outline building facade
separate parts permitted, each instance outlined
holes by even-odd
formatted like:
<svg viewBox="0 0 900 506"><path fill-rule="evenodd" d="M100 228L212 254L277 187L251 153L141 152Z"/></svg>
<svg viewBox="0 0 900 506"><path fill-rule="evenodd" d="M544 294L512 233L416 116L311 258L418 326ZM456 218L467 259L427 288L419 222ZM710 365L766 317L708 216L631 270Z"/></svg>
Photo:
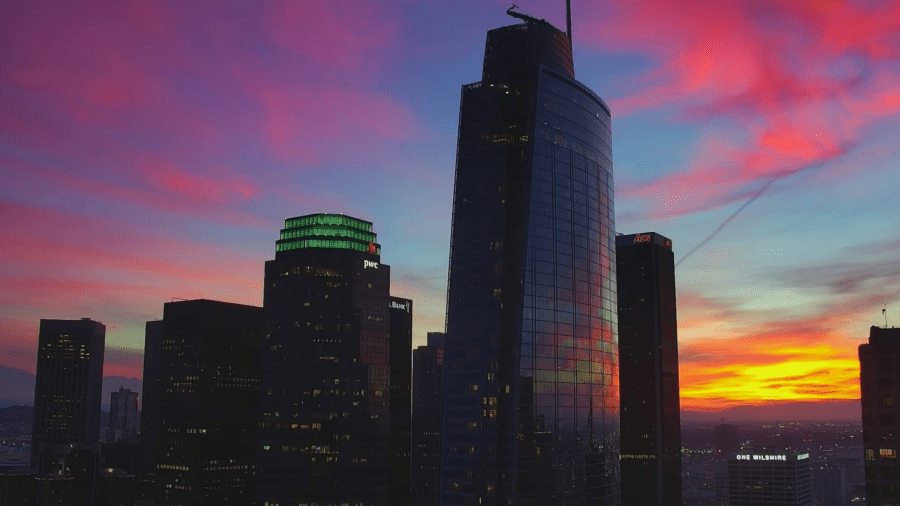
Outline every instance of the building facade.
<svg viewBox="0 0 900 506"><path fill-rule="evenodd" d="M715 426L715 432L716 454L717 458L726 459L731 455L740 451L741 447L737 427L733 425L722 423Z"/></svg>
<svg viewBox="0 0 900 506"><path fill-rule="evenodd" d="M116 442L122 439L132 438L138 435L139 417L138 393L120 386L119 392L111 392L110 416L109 421L109 431L107 437L107 442Z"/></svg>
<svg viewBox="0 0 900 506"><path fill-rule="evenodd" d="M263 330L262 308L203 299L165 303L161 324L158 361L158 395L144 410L150 425L156 428L151 453L151 504L158 506L180 506L245 505L251 502L255 462L254 430L259 384L258 354Z"/></svg>
<svg viewBox="0 0 900 506"><path fill-rule="evenodd" d="M142 403L140 429L141 435L139 445L139 465L142 475L152 474L154 454L154 450L157 446L161 429L161 420L150 414L158 414L160 409L159 404L161 395L160 370L160 359L162 344L163 324L161 320L145 322L145 339L142 375Z"/></svg>
<svg viewBox="0 0 900 506"><path fill-rule="evenodd" d="M900 368L900 329L874 327L870 328L869 342L859 346L861 402L863 431L864 459L867 506L895 506L900 504L900 460L897 455L900 448L896 438L900 432Z"/></svg>
<svg viewBox="0 0 900 506"><path fill-rule="evenodd" d="M439 503L443 505L603 505L619 503L618 365L613 190L609 109L597 95L575 80L570 38L546 22L515 13L525 22L488 31L481 82L462 86L450 259Z"/></svg>
<svg viewBox="0 0 900 506"><path fill-rule="evenodd" d="M674 258L671 239L652 233L616 236L619 326L621 457L622 502L626 505L682 505L680 408Z"/></svg>
<svg viewBox="0 0 900 506"><path fill-rule="evenodd" d="M412 348L413 300L390 296L389 314L390 320L390 393L391 441L390 456L391 481L390 500L391 506L409 506L411 490L411 431L412 405L411 394L412 372Z"/></svg>
<svg viewBox="0 0 900 506"><path fill-rule="evenodd" d="M102 385L105 344L105 325L87 318L79 320L56 320L42 319L40 323L35 385L35 393L32 438L32 466L42 468L40 453L48 451L52 453L62 445L79 444L87 446L99 444ZM53 462L56 458L50 455L47 462ZM38 473L44 474L41 468Z"/></svg>
<svg viewBox="0 0 900 506"><path fill-rule="evenodd" d="M412 469L411 504L418 506L437 506L437 501L440 454L441 401L443 386L444 348L445 334L433 332L427 334L427 345L416 348L413 352L413 378L412 387L413 391L412 434Z"/></svg>
<svg viewBox="0 0 900 506"><path fill-rule="evenodd" d="M36 373L31 466L36 472L33 483L35 504L66 504L92 506L97 505L100 464L100 418L105 340L105 325L87 318L76 320L41 320L40 324Z"/></svg>
<svg viewBox="0 0 900 506"><path fill-rule="evenodd" d="M409 470L390 468L400 455L392 444L392 392L400 399L407 395L392 371L392 356L403 356L403 350L390 350L394 342L410 346L411 307L391 309L392 303L403 304L403 300L390 298L390 266L381 263L381 249L371 223L344 215L317 214L287 219L276 246L276 259L266 262L264 304L267 331L262 353L261 396L257 445L259 460L256 504L263 506L336 505L387 506L399 489L391 485L393 478L409 480ZM392 324L392 314L402 314L402 321ZM391 336L393 327L402 332L402 336ZM400 423L397 430L407 431Z"/></svg>
<svg viewBox="0 0 900 506"><path fill-rule="evenodd" d="M725 486L726 506L811 506L811 483L809 453L800 454L788 452L756 451L744 450L728 459L728 468Z"/></svg>

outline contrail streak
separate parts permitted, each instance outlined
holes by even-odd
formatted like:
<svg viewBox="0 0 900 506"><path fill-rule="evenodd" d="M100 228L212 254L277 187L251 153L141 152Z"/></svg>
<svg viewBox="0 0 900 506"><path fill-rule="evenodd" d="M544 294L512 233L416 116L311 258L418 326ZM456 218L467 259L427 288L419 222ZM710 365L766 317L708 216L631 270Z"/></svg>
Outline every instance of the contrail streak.
<svg viewBox="0 0 900 506"><path fill-rule="evenodd" d="M714 231L699 244L682 257L675 265L676 267L705 245L715 236L731 221L753 202L757 199L778 179L783 176L776 176L771 179L761 188L755 193L740 207L731 215Z"/></svg>

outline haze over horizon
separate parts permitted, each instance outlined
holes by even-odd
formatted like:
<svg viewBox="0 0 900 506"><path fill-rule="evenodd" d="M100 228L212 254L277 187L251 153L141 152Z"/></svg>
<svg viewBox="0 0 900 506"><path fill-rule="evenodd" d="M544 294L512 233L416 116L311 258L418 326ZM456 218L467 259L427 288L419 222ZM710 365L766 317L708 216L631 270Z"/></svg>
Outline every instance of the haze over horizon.
<svg viewBox="0 0 900 506"><path fill-rule="evenodd" d="M285 218L316 212L340 212L372 221L393 276L392 293L415 300L415 345L423 344L427 332L443 330L460 85L479 81L486 30L517 22L503 14L510 2L325 1L253 3L237 0L211 5L136 0L53 3L46 0L8 4L0 23L0 239L6 246L0 254L0 365L34 372L39 319L89 317L107 325L106 376L141 377L144 322L161 318L163 304L175 298L203 298L262 305L263 262L274 257L274 243ZM617 227L623 233L655 231L671 238L677 261L725 226L676 269L682 407L696 410L787 401L859 400L857 346L867 339L869 326L900 323L900 200L895 196L900 152L900 5L872 0L810 0L793 4L724 0L714 9L690 0L634 0L575 2L573 9L576 78L596 91L612 107ZM521 11L565 27L564 4L521 0Z"/></svg>

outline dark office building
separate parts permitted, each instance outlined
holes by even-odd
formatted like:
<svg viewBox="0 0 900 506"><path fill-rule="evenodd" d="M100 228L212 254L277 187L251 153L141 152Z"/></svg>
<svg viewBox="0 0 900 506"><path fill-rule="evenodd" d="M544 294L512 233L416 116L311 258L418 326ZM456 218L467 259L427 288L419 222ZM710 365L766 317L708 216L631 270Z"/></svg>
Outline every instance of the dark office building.
<svg viewBox="0 0 900 506"><path fill-rule="evenodd" d="M736 426L723 423L715 426L715 432L716 454L717 458L722 459L727 459L733 454L738 452L741 448L740 442Z"/></svg>
<svg viewBox="0 0 900 506"><path fill-rule="evenodd" d="M101 443L101 449L103 458L102 467L105 469L117 469L125 472L128 474L137 474L139 470L139 458L140 442L138 437L133 438L122 439L114 443Z"/></svg>
<svg viewBox="0 0 900 506"><path fill-rule="evenodd" d="M100 500L100 489L99 485L101 458L100 444L86 445L79 443L58 445L51 451L41 451L39 455L38 474L29 473L0 475L0 506L104 506Z"/></svg>
<svg viewBox="0 0 900 506"><path fill-rule="evenodd" d="M258 352L262 337L263 321L261 308L209 300L192 300L165 303L161 328L149 324L148 338L159 337L157 391L152 391L153 400L145 404L144 413L151 427L155 427L152 451L152 498L157 506L183 506L246 505L251 501L255 464L254 433L259 379Z"/></svg>
<svg viewBox="0 0 900 506"><path fill-rule="evenodd" d="M120 386L119 392L111 392L111 398L109 424L107 439L108 442L115 442L122 439L135 437L138 433L139 420L138 405L138 393Z"/></svg>
<svg viewBox="0 0 900 506"><path fill-rule="evenodd" d="M96 506L98 497L98 478L100 466L100 412L105 340L105 325L87 318L79 320L40 320L32 441L32 467L36 472L33 482L35 505L62 504L76 506Z"/></svg>
<svg viewBox="0 0 900 506"><path fill-rule="evenodd" d="M811 506L811 473L808 453L800 454L782 451L778 452L763 450L742 450L742 452L732 456L728 461L727 479L724 485L727 506Z"/></svg>
<svg viewBox="0 0 900 506"><path fill-rule="evenodd" d="M135 476L120 469L114 469L104 468L100 476L99 487L100 506L135 506L138 500L138 482Z"/></svg>
<svg viewBox="0 0 900 506"><path fill-rule="evenodd" d="M680 408L674 261L671 240L655 233L616 236L619 326L621 454L622 501L624 505L682 505Z"/></svg>
<svg viewBox="0 0 900 506"><path fill-rule="evenodd" d="M42 468L40 453L47 451L55 452L58 446L73 444L91 445L99 444L102 379L105 344L105 325L87 318L79 320L41 320L40 324L35 387L34 412L32 438L32 466ZM44 469L39 469L39 474L44 474Z"/></svg>
<svg viewBox="0 0 900 506"><path fill-rule="evenodd" d="M390 267L381 263L381 250L371 223L344 215L317 214L287 219L276 246L276 259L266 262L264 299L266 334L262 356L260 427L258 434L259 469L257 479L257 505L291 506L319 504L392 505L393 479L405 479L408 487L409 470L390 468L399 458L392 429L393 399L408 395L394 374L392 359L402 360L401 368L409 383L409 350L392 349L394 342L411 349L409 330L411 323L411 306L399 309L406 301L390 297ZM408 425L398 424L397 429L406 433ZM392 316L398 315L402 321L395 323Z"/></svg>
<svg viewBox="0 0 900 506"><path fill-rule="evenodd" d="M900 432L900 362L900 329L870 327L869 342L859 346L861 398L867 506L883 506L900 504L900 464L897 437Z"/></svg>
<svg viewBox="0 0 900 506"><path fill-rule="evenodd" d="M35 475L27 471L30 471L26 468L21 470L0 472L0 506L31 506L35 504L36 496L36 488L37 480Z"/></svg>
<svg viewBox="0 0 900 506"><path fill-rule="evenodd" d="M163 322L159 320L146 322L143 362L142 388L139 457L142 474L146 475L152 472L154 465L153 461L155 457L154 452L160 437L161 423L157 416L150 416L158 413L161 394L160 371L160 360L162 345Z"/></svg>
<svg viewBox="0 0 900 506"><path fill-rule="evenodd" d="M394 297L390 297L390 390L391 442L390 459L391 479L390 506L409 506L411 486L411 417L412 408L411 393L412 371L412 342L413 300Z"/></svg>
<svg viewBox="0 0 900 506"><path fill-rule="evenodd" d="M603 505L619 503L618 367L613 189L609 109L597 95L575 80L570 37L547 22L512 12L525 23L493 29L487 33L482 81L462 86L449 274L446 358L439 503L443 505Z"/></svg>
<svg viewBox="0 0 900 506"><path fill-rule="evenodd" d="M443 365L445 333L428 333L426 346L420 346L413 351L413 401L412 424L412 470L411 503L416 506L437 506L438 474L440 459L440 431Z"/></svg>
<svg viewBox="0 0 900 506"><path fill-rule="evenodd" d="M841 466L828 463L816 463L812 469L812 503L818 506L849 506L848 495L848 490L845 470Z"/></svg>

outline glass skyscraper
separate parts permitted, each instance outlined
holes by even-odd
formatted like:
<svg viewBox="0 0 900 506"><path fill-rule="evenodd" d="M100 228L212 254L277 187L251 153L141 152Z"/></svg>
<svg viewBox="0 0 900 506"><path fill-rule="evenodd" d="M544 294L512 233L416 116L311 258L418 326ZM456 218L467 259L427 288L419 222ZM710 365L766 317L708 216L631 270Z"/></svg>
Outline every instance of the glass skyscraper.
<svg viewBox="0 0 900 506"><path fill-rule="evenodd" d="M439 503L445 505L610 505L619 503L619 412L614 219L610 111L600 98L575 79L570 38L545 21L516 14L526 22L488 31L482 80L462 87L450 261Z"/></svg>

